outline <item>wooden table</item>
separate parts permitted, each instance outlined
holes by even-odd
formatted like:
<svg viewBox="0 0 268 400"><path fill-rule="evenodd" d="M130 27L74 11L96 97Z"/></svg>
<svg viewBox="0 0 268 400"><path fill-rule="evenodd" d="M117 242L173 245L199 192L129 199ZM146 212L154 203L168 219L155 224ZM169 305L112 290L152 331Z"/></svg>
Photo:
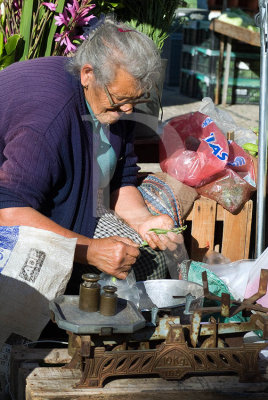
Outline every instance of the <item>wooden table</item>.
<svg viewBox="0 0 268 400"><path fill-rule="evenodd" d="M79 369L64 369L58 364L64 364L70 360L67 349L33 349L22 346L14 346L12 350L10 372L10 388L13 399L21 400L127 400L229 400L238 398L240 400L263 400L268 398L268 372L267 361L261 361L259 366L263 382L239 382L238 376L232 374L218 375L193 375L181 380L168 381L155 377L130 378L124 377L109 380L102 388L95 388L76 389L75 384L81 379L81 373Z"/></svg>
<svg viewBox="0 0 268 400"><path fill-rule="evenodd" d="M217 33L221 34L220 45L219 65L217 73L216 89L215 96L215 105L219 104L220 100L220 91L222 71L223 70L224 56L225 38L227 38L226 50L225 65L224 77L223 88L222 93L221 104L225 106L226 105L227 93L229 77L230 63L232 47L232 40L235 39L253 46L261 46L260 38L260 34L257 32L253 32L248 29L243 27L237 26L224 22L217 19L214 19L210 25L210 29Z"/></svg>

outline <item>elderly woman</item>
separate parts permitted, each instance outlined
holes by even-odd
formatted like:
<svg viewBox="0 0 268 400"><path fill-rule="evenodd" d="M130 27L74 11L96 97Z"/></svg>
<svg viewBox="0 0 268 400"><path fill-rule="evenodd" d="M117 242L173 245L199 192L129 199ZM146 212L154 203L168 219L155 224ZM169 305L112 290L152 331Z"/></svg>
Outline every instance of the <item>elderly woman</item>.
<svg viewBox="0 0 268 400"><path fill-rule="evenodd" d="M0 163L0 223L5 226L26 225L48 230L69 238L77 238L75 262L91 266L121 279L125 279L132 266L136 267L138 257L139 269L143 268L139 247L143 239L150 245L144 265L148 264L148 254L155 259L154 249L174 251L182 240L181 236L173 233L158 236L153 232L149 232L150 228L173 228L173 220L167 215L153 216L148 210L136 186L137 160L133 150L132 122L124 120L124 115L132 113L134 105L148 100L148 92L158 77L160 58L154 44L148 37L108 18L97 24L72 58L60 57L49 57L16 63L0 72L1 85L0 102L0 136L1 140ZM138 278L164 277L166 271L161 272L162 276L151 270ZM109 202L113 213L105 211L103 201ZM158 266L155 262L153 269L157 270Z"/></svg>

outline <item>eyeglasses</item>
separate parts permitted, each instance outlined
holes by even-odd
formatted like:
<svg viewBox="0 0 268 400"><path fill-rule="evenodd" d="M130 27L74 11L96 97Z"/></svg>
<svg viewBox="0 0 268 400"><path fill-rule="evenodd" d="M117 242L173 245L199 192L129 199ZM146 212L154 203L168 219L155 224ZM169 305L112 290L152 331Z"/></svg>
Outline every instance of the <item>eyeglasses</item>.
<svg viewBox="0 0 268 400"><path fill-rule="evenodd" d="M109 101L111 107L114 108L119 108L124 105L127 104L131 104L133 105L141 103L146 103L152 100L150 98L150 93L148 92L144 94L138 98L134 99L131 99L115 103L112 98L110 93L106 85L104 85L104 90Z"/></svg>

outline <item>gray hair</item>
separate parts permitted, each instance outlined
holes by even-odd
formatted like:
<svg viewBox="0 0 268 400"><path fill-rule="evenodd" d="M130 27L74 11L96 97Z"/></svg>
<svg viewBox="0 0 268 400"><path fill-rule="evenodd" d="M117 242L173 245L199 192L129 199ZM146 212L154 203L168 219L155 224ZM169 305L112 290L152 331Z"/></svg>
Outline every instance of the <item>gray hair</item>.
<svg viewBox="0 0 268 400"><path fill-rule="evenodd" d="M159 52L155 44L149 37L127 25L116 21L113 16L109 15L101 18L91 29L87 38L78 48L73 57L71 57L68 70L76 76L80 76L80 72L84 64L90 64L93 68L96 83L101 86L106 85L112 81L115 75L116 70L119 66L122 67L135 78L140 89L145 90L150 90L154 83L158 81L161 69L161 61Z"/></svg>

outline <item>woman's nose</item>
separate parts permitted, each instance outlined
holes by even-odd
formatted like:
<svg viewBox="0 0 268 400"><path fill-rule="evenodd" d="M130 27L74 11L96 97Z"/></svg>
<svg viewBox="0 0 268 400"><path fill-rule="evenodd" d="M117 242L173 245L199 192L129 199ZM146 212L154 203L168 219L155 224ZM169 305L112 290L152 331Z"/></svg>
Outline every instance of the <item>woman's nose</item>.
<svg viewBox="0 0 268 400"><path fill-rule="evenodd" d="M127 114L131 114L133 111L133 104L129 103L130 104L125 104L121 106L120 105L120 110L125 113Z"/></svg>

